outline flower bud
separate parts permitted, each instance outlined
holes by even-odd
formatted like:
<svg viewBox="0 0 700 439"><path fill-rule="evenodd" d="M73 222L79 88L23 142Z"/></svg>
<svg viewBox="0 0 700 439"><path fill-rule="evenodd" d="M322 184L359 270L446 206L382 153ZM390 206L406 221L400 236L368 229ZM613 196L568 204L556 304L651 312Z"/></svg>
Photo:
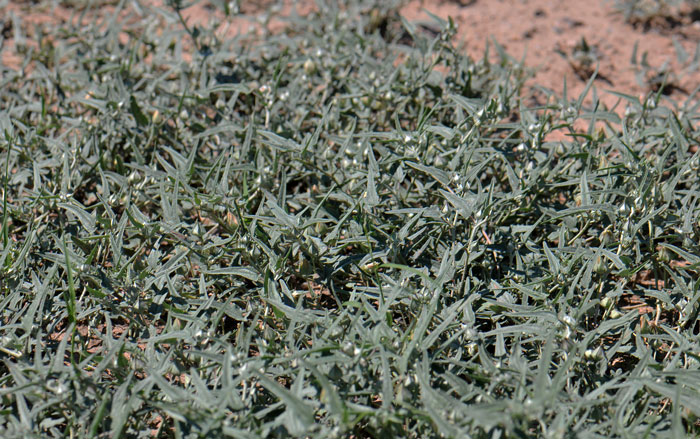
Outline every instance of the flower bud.
<svg viewBox="0 0 700 439"><path fill-rule="evenodd" d="M304 71L307 75L311 75L315 73L317 69L316 63L311 59L308 59L304 62L303 67Z"/></svg>

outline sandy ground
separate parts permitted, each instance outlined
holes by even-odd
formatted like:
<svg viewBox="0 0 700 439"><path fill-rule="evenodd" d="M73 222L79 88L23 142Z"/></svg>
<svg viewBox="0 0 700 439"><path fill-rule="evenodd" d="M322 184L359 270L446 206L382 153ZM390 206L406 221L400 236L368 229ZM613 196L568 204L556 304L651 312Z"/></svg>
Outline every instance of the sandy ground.
<svg viewBox="0 0 700 439"><path fill-rule="evenodd" d="M442 18L452 17L459 27L457 41L472 58L482 58L488 40L498 41L515 60L524 59L525 65L535 71L523 93L533 102L543 103L545 99L536 86L543 87L561 95L565 79L570 96L579 96L595 67L599 67L595 84L602 102L609 108L613 108L620 99L604 90L614 90L640 97L658 87L664 72L669 72L667 90L670 100L677 105L697 99L695 88L700 85L700 72L694 70L692 61L700 38L700 14L682 9L673 12L670 18L658 18L644 23L630 23L614 6L614 0L412 0L400 12L406 19L418 22L430 22L428 11ZM21 69L23 57L15 51L15 34L19 28L31 45L38 43L32 40L37 25L49 25L76 18L74 10L64 2L0 0L0 59L4 68ZM302 14L313 8L313 2L306 1L280 3L272 0L241 1L242 12L250 16L267 12L288 13L294 6ZM216 10L206 4L205 0L185 10L186 17L192 23L208 21ZM678 47L687 52L688 60L679 61ZM227 29L251 29L238 22ZM637 64L631 63L636 46ZM108 5L99 10L108 13L112 7ZM644 55L649 66L640 65ZM273 21L270 27L280 26Z"/></svg>
<svg viewBox="0 0 700 439"><path fill-rule="evenodd" d="M692 71L691 62L700 38L700 18L683 9L673 11L672 19L659 19L635 25L628 23L622 13L615 9L613 0L473 0L445 1L412 1L401 11L404 16L413 20L427 19L426 10L444 18L451 16L459 26L458 40L464 44L464 50L473 57L482 57L487 40L492 39L502 45L511 56L518 60L524 59L527 66L535 69L535 76L528 82L531 86L536 84L561 94L566 80L570 96L578 96L597 65L599 70L595 85L603 102L611 109L619 98L603 91L610 89L638 96L658 87L664 70L670 73L669 79L672 87L667 90L674 101L681 103L694 94L694 88L700 85L700 72ZM687 52L689 59L684 63L679 61L674 41ZM645 53L649 68L643 68L640 61ZM631 63L636 44L637 66ZM583 39L589 47L589 51L583 50Z"/></svg>

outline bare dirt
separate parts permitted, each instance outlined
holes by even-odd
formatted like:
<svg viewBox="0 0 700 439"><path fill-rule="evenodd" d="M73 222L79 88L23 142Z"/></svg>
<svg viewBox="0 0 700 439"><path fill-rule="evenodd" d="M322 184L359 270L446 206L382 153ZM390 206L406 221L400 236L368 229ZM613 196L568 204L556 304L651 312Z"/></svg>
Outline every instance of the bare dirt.
<svg viewBox="0 0 700 439"><path fill-rule="evenodd" d="M613 90L639 97L658 89L667 72L665 92L673 104L681 105L687 100L697 100L696 87L700 86L700 72L693 71L691 63L700 39L700 14L680 8L667 17L657 17L647 22L630 22L614 6L614 0L412 0L399 12L410 21L431 22L428 12L445 19L451 16L458 26L457 43L474 59L482 57L488 42L497 41L516 60L521 60L535 72L523 92L534 103L544 103L546 94L541 91L543 87L561 96L566 81L569 97L578 97L594 70L598 69L595 85L601 102L609 108L614 108L620 98L605 91ZM38 27L77 19L78 11L62 2L57 5L45 2L0 0L0 61L5 68L21 69L23 56L16 51L16 31L20 29L27 45L38 47L39 41L31 41L38 33L33 31ZM269 14L307 13L314 8L310 0L292 1L257 0L241 2L241 12L249 18ZM206 24L218 11L203 1L185 9L184 14L190 23ZM259 29L263 20L251 25L250 21L220 18L230 25L221 27L223 35ZM263 25L273 32L280 27L280 22L273 20ZM678 47L682 47L689 57L685 62L679 62ZM101 13L108 13L114 6L100 8ZM636 64L631 63L636 45ZM619 112L624 109L624 103L614 109ZM643 56L648 66L642 66ZM151 4L163 4L157 0Z"/></svg>
<svg viewBox="0 0 700 439"><path fill-rule="evenodd" d="M404 16L412 20L428 20L427 10L445 19L450 15L459 26L458 39L464 46L464 51L474 58L482 57L488 40L496 40L516 60L524 59L525 65L536 70L534 76L528 83L530 92L535 85L547 88L561 95L566 80L569 96L578 97L597 65L599 74L594 82L602 102L612 109L619 98L603 90L613 90L637 96L643 95L658 88L663 77L664 70L670 73L666 91L675 102L681 103L690 97L695 98L694 88L700 85L700 72L692 72L688 68L700 39L700 22L691 11L683 9L672 11L671 17L656 17L648 22L628 22L622 13L615 8L613 0L596 0L590 1L568 0L446 0L442 1L412 1L401 11ZM674 40L688 53L690 59L685 63L679 62ZM644 53L650 68L641 67L641 61ZM637 66L631 63L636 44ZM582 48L584 39L589 49Z"/></svg>

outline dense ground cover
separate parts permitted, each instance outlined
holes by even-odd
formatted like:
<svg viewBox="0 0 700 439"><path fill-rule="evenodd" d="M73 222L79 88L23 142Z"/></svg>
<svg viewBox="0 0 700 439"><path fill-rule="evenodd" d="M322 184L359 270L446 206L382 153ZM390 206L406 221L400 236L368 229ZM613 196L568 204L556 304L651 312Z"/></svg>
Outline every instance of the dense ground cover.
<svg viewBox="0 0 700 439"><path fill-rule="evenodd" d="M23 69L2 71L1 100L2 226L0 240L0 385L2 437L647 437L697 434L700 403L698 269L700 250L697 107L689 103L669 110L661 90L642 99L619 94L624 116L598 105L593 87L580 96L551 97L547 105L528 109L518 98L526 72L503 52L499 63L473 60L453 48L451 21L420 27L401 20L393 3L351 0L342 9L329 2L320 14L288 18L286 30L263 38L217 39L209 28L187 25L175 5L145 14L134 8L59 26L27 52ZM583 120L588 130L573 131Z"/></svg>

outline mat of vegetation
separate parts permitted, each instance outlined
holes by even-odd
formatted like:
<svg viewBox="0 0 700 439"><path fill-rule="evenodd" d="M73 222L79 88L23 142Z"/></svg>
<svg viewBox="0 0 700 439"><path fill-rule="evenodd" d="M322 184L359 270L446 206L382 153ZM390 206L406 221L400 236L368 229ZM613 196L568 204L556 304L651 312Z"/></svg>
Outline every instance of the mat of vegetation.
<svg viewBox="0 0 700 439"><path fill-rule="evenodd" d="M402 22L392 3L364 1L321 2L323 12L288 19L285 32L260 38L218 39L209 28L188 25L175 5L150 12L131 2L93 21L90 14L42 34L39 47L26 46L26 64L20 71L3 69L1 86L0 383L0 437L346 437L350 438L681 437L700 433L699 283L700 199L697 106L664 104L661 91L644 99L619 94L623 115L582 104L585 96L553 97L543 107L526 108L517 97L525 72L502 52L499 64L471 59L454 48L452 22L418 25Z"/></svg>

